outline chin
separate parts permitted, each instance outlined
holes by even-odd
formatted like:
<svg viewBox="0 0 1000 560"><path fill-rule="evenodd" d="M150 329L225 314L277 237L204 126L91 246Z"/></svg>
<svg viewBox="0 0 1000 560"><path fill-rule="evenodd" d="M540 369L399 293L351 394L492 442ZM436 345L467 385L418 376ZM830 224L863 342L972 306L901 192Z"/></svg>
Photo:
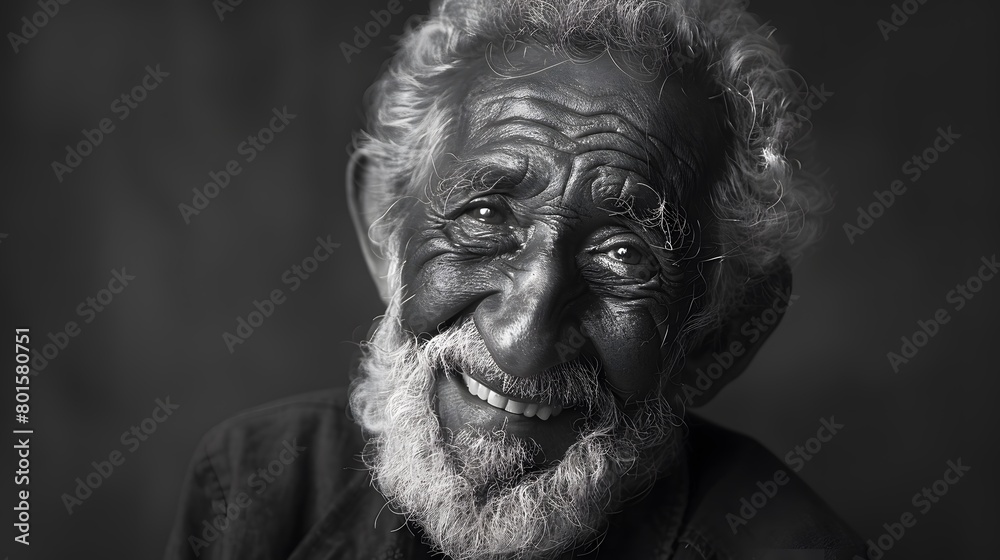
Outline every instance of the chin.
<svg viewBox="0 0 1000 560"><path fill-rule="evenodd" d="M453 327L423 343L405 334L399 325L397 305L392 305L366 349L360 376L352 388L351 404L354 415L369 436L365 457L375 483L392 506L403 511L441 551L456 559L531 556L548 559L593 540L625 499L651 484L656 468L636 472L635 465L670 465L679 448L668 405L653 407L626 421L612 393L595 382L592 370L576 372L590 380L584 383L570 375L529 395L525 390L494 379L489 353L478 350L468 328Z"/></svg>

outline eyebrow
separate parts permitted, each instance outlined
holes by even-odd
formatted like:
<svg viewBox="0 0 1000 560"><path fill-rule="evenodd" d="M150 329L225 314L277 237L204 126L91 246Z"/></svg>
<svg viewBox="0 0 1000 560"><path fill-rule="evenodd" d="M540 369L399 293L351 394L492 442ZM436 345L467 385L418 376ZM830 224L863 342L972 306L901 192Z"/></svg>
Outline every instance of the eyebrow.
<svg viewBox="0 0 1000 560"><path fill-rule="evenodd" d="M447 197L457 190L465 188L475 192L486 192L499 189L512 190L525 181L529 174L529 161L526 155L500 151L477 155L465 160L459 161L438 183L436 188L437 194L446 194L445 206L448 202Z"/></svg>
<svg viewBox="0 0 1000 560"><path fill-rule="evenodd" d="M641 214L635 211L633 206L622 203L621 199L615 200L617 210L612 210L602 206L610 215L625 219L643 231L653 236L657 242L653 246L677 255L685 254L694 246L697 239L697 232L692 228L692 224L686 217L682 207L659 195L657 204L645 208Z"/></svg>

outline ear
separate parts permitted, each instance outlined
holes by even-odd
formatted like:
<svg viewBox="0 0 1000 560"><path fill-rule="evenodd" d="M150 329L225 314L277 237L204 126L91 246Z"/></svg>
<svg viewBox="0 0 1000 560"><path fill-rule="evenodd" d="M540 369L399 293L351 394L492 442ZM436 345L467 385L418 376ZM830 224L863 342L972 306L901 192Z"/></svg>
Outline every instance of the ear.
<svg viewBox="0 0 1000 560"><path fill-rule="evenodd" d="M383 210L379 205L375 190L371 184L370 167L370 158L355 150L350 156L346 175L348 207L368 270L377 287L380 297L387 305L389 300L388 271L388 260L382 257L380 245L370 237L371 226L382 214Z"/></svg>
<svg viewBox="0 0 1000 560"><path fill-rule="evenodd" d="M737 312L733 313L713 335L709 335L701 345L689 353L678 380L683 386L681 392L685 405L691 407L703 406L716 396L722 388L735 379L744 371L767 339L776 329L788 307L796 297L791 295L792 275L787 263L782 260L780 264L767 280L749 289L745 295L744 304Z"/></svg>

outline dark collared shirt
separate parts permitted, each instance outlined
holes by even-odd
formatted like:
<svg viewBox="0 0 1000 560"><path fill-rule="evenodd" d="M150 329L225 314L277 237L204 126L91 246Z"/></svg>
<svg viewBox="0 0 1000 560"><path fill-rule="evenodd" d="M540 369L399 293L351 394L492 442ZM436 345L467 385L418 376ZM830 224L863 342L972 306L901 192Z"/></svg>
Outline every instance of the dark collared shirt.
<svg viewBox="0 0 1000 560"><path fill-rule="evenodd" d="M345 390L331 390L270 404L235 417L210 431L198 445L180 500L180 506L165 556L166 560L305 560L340 559L391 560L441 558L424 542L419 529L407 523L372 486L370 476L359 457L365 443L360 428L348 417ZM690 419L685 458L674 474L663 478L647 494L615 516L599 547L580 552L582 559L619 558L678 560L805 560L865 558L857 537L805 484L755 441L696 419ZM789 482L772 488L767 484L779 469L788 472ZM742 499L751 500L756 492L758 507L741 509ZM772 494L762 506L759 497ZM771 490L765 494L759 483Z"/></svg>

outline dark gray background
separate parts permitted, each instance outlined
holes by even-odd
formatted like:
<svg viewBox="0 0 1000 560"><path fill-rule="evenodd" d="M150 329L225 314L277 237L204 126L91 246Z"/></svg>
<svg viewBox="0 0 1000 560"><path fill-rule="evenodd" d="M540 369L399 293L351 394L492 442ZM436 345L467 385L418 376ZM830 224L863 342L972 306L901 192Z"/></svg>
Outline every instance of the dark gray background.
<svg viewBox="0 0 1000 560"><path fill-rule="evenodd" d="M348 364L380 305L356 246L343 201L345 147L360 124L360 101L408 16L426 11L426 2L403 2L403 12L348 64L339 47L388 2L245 2L220 21L209 0L149 4L121 1L70 2L16 54L6 42L2 54L5 101L0 268L5 338L18 326L31 326L36 347L76 316L76 305L108 284L111 269L124 266L137 278L32 381L32 547L14 546L9 522L3 536L10 558L156 558L163 549L187 463L200 434L238 411L276 398L344 383ZM942 476L948 460L960 459L972 469L884 558L983 558L996 552L988 527L996 526L996 342L999 281L987 284L898 374L889 367L886 355L945 303L946 293L976 272L980 257L997 253L996 4L929 0L886 43L875 22L890 15L892 2L758 0L750 8L776 26L791 62L807 82L835 93L811 118L820 169L838 194L824 241L795 272L798 302L749 371L702 412L759 439L780 457L815 434L821 419L832 415L846 427L799 473L868 539L913 508L910 497ZM281 273L310 254L317 236L329 236L342 246L232 355L220 338L252 304L282 285ZM951 126L962 138L863 235L850 245L841 226L901 174L902 163L931 144L939 126ZM238 143L267 123L272 108L285 106L298 117L188 226L177 209L235 154ZM149 415L156 399L168 396L181 407L70 516L59 499L121 444L120 434ZM60 184L49 166L107 116L117 128ZM156 64L171 75L123 122L108 106ZM5 35L39 9L34 2L13 2L0 19ZM13 475L13 458L3 461L4 477ZM13 493L0 506L10 516Z"/></svg>

